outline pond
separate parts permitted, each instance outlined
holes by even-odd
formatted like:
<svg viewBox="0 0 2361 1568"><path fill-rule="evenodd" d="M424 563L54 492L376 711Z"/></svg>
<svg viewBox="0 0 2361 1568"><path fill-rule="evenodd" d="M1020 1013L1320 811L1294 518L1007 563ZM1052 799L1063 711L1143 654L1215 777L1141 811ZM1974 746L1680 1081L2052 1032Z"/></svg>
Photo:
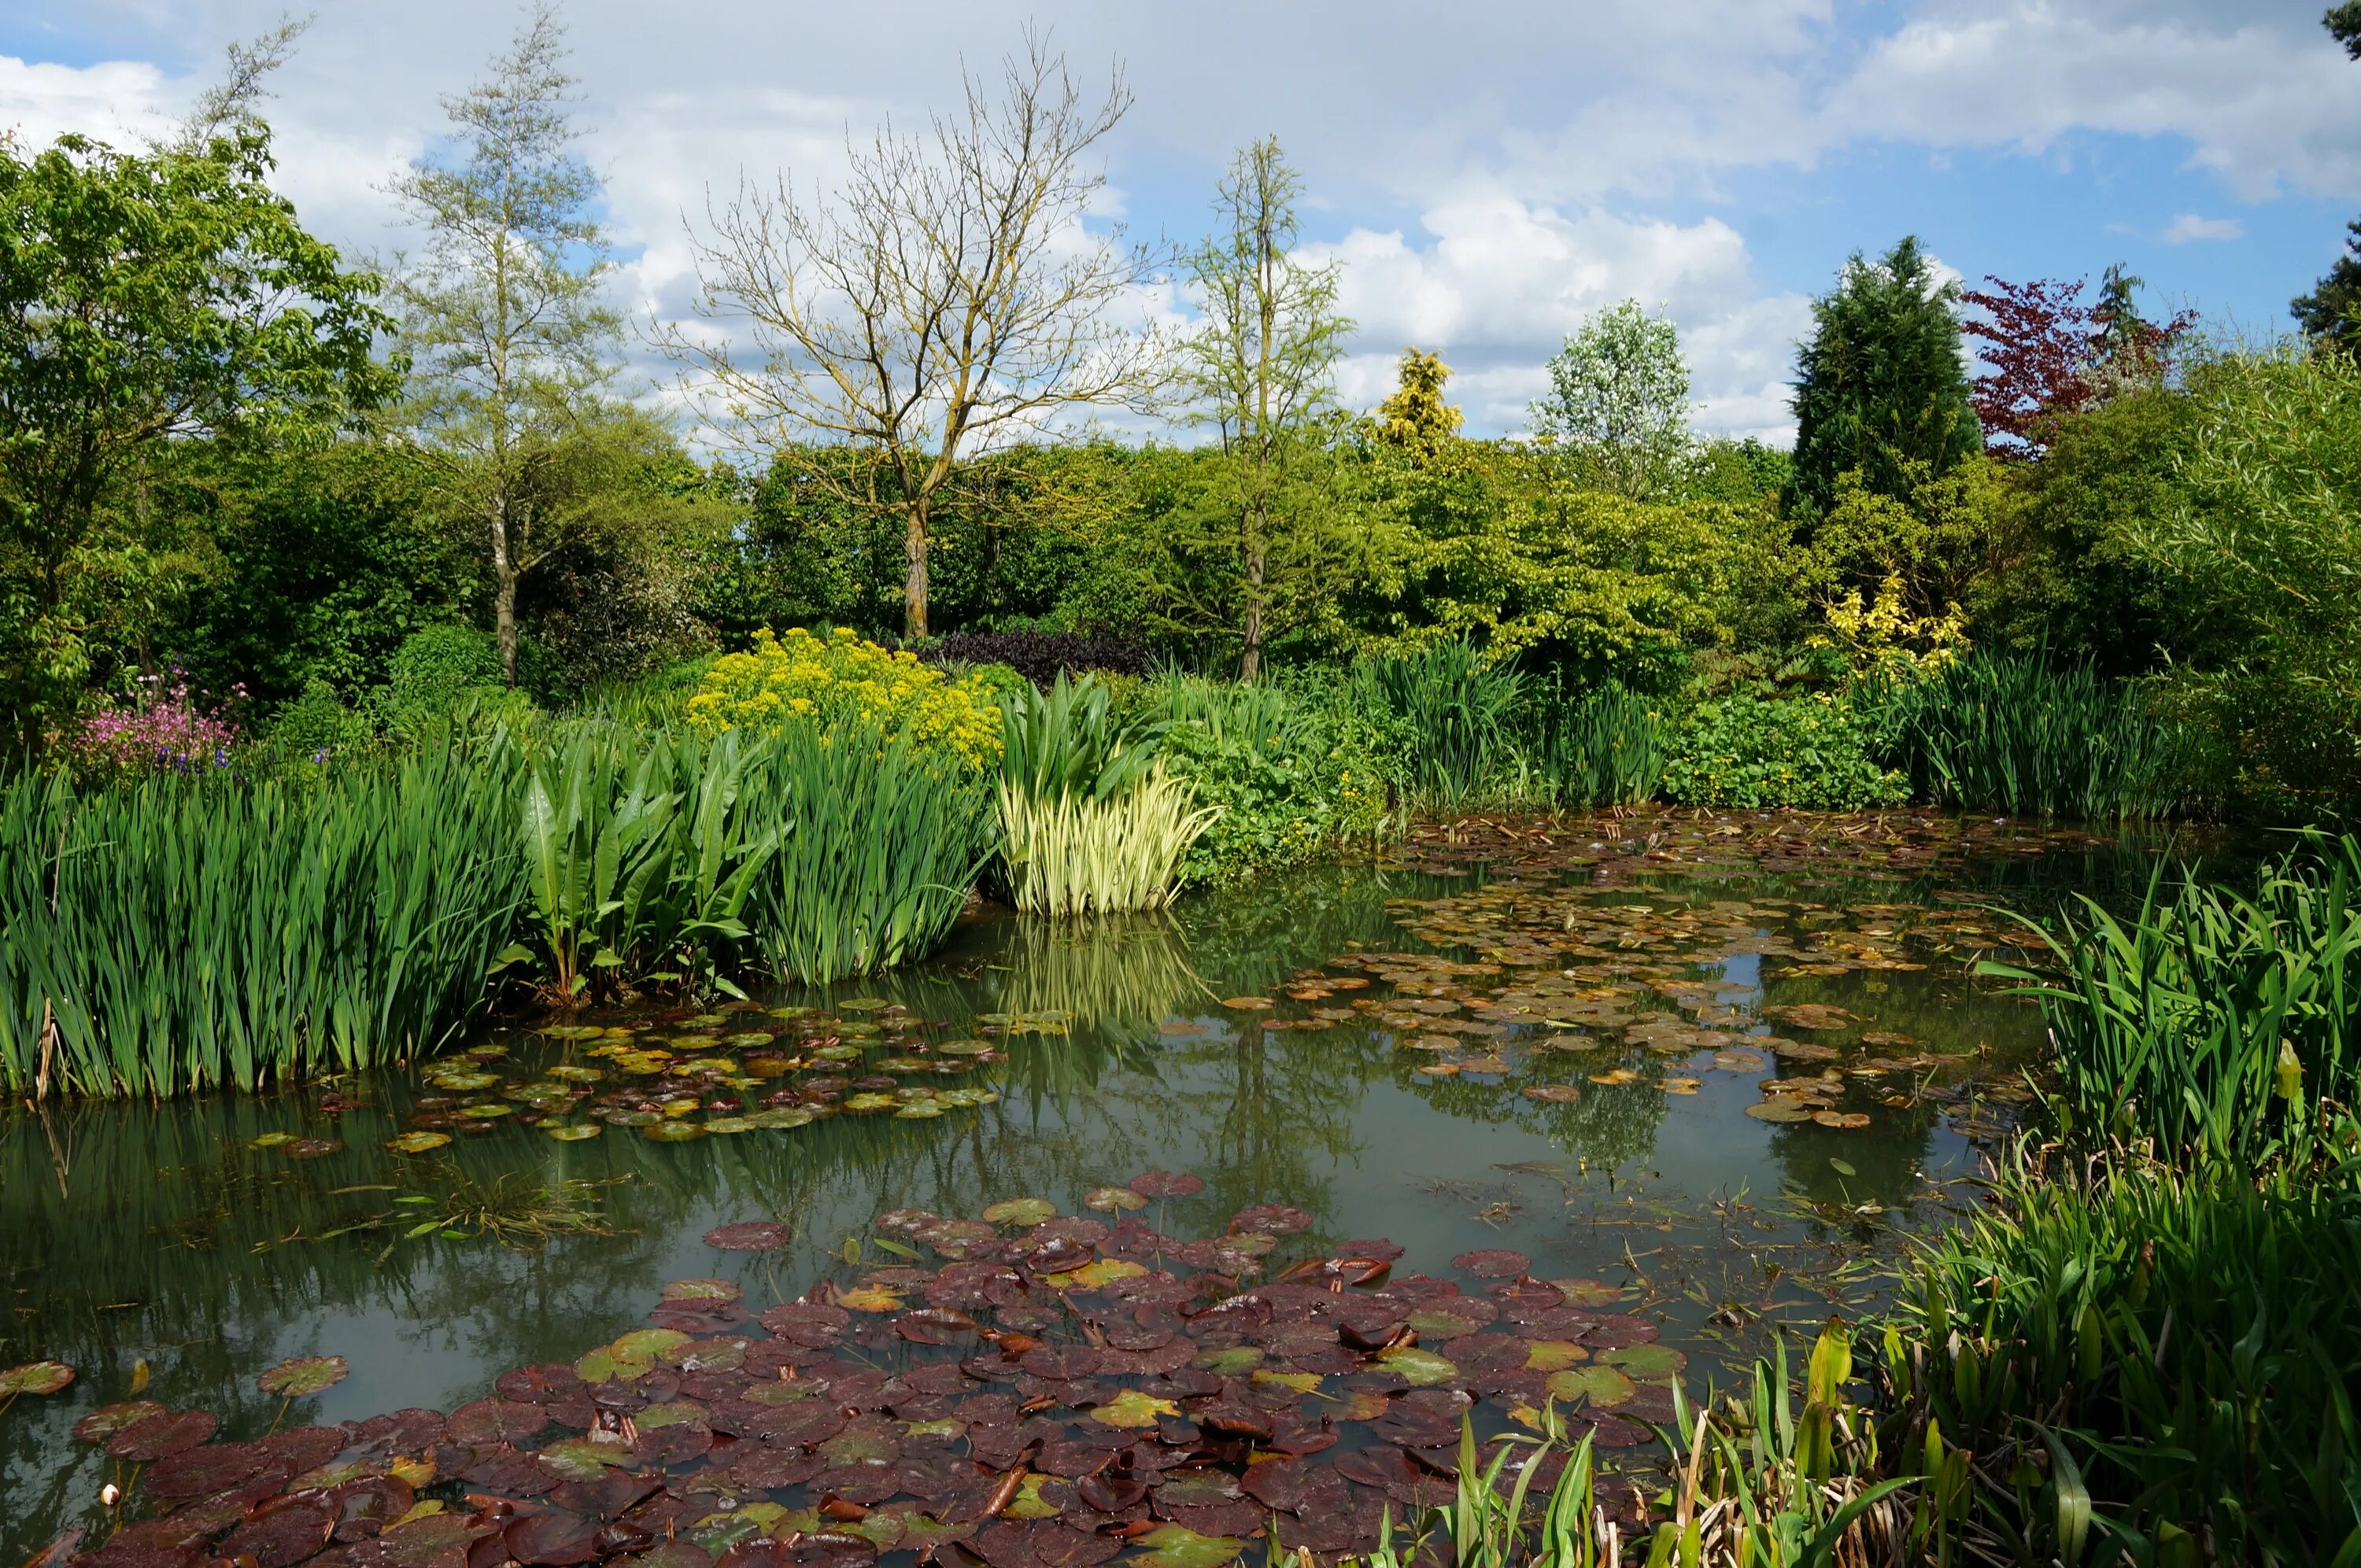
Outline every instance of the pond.
<svg viewBox="0 0 2361 1568"><path fill-rule="evenodd" d="M17 1109L0 1120L0 1366L50 1356L77 1369L71 1387L0 1413L0 1553L21 1562L74 1524L105 1539L100 1488L128 1468L71 1430L100 1407L137 1398L217 1414L225 1440L484 1399L509 1369L571 1362L651 1320L721 1329L828 1282L907 1291L975 1234L1016 1235L1039 1216L1011 1199L1152 1234L1191 1270L1252 1282L1296 1259L1357 1259L1376 1283L1461 1272L1468 1292L1521 1275L1615 1327L1585 1354L1631 1371L1581 1384L1602 1443L1636 1443L1671 1411L1660 1373L1676 1367L1690 1393L1736 1381L1782 1326L1806 1333L1877 1305L1909 1237L1972 1203L1980 1146L2009 1126L2039 1018L1968 967L2018 934L2004 908L2046 911L2064 890L2137 885L2149 851L2114 834L1929 817L1686 819L1649 815L1428 828L1379 860L1184 899L1170 919L1062 929L983 910L928 964L865 981L710 1007L582 1016L487 1032L467 1056L250 1099ZM308 1355L345 1357L347 1376L291 1400L258 1390L265 1369ZM708 1232L770 1221L756 1251L715 1246Z"/></svg>

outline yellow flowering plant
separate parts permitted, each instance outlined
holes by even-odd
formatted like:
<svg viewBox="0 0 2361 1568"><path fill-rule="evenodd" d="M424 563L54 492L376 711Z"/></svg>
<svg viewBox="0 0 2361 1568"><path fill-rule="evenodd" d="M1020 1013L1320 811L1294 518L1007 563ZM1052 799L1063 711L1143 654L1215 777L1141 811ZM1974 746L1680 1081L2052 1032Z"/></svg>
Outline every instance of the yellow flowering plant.
<svg viewBox="0 0 2361 1568"><path fill-rule="evenodd" d="M686 706L688 722L708 736L734 729L771 729L791 722L810 721L825 735L851 723L951 752L968 766L980 769L997 764L1002 746L1000 712L989 698L904 652L890 651L841 628L821 637L798 628L779 636L765 628L755 634L752 649L719 659Z"/></svg>

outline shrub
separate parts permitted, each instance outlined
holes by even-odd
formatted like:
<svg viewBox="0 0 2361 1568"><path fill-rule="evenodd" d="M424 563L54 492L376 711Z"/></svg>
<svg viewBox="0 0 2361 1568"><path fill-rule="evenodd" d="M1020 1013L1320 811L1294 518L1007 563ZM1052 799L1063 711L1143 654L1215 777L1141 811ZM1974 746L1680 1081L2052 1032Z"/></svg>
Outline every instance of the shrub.
<svg viewBox="0 0 2361 1568"><path fill-rule="evenodd" d="M963 686L905 652L891 652L843 628L820 637L797 628L777 637L766 629L756 633L752 651L722 656L706 674L685 710L691 727L709 735L741 727L777 729L791 724L809 724L821 735L870 727L889 737L906 737L918 748L945 748L973 770L997 762L1000 747L998 713Z"/></svg>
<svg viewBox="0 0 2361 1568"><path fill-rule="evenodd" d="M92 779L125 779L155 773L193 773L229 766L234 750L246 739L236 720L219 709L205 707L177 675L167 685L161 677L150 679L147 692L128 704L105 707L86 717L58 739L62 758L77 776ZM234 688L236 698L243 701L244 687Z"/></svg>
<svg viewBox="0 0 2361 1568"><path fill-rule="evenodd" d="M270 726L269 739L286 753L316 757L368 742L374 733L366 718L348 707L330 682L315 677L307 682L301 696L279 710Z"/></svg>
<svg viewBox="0 0 2361 1568"><path fill-rule="evenodd" d="M496 644L489 634L460 625L441 625L412 632L388 663L386 685L372 694L377 717L385 729L412 739L451 728L483 730L526 722L539 711L526 695L505 686Z"/></svg>
<svg viewBox="0 0 2361 1568"><path fill-rule="evenodd" d="M1147 657L1137 647L1111 639L1077 634L1032 631L975 632L951 633L929 645L923 655L930 663L1005 664L1045 689L1059 674L1092 672L1136 675L1146 673Z"/></svg>
<svg viewBox="0 0 2361 1568"><path fill-rule="evenodd" d="M1900 772L1883 769L1872 759L1872 729L1848 698L1822 694L1807 694L1783 700L1748 694L1699 705L1674 735L1662 785L1668 798L1681 805L1749 809L1784 806L1826 810L1851 810L1899 804L1908 799L1908 782Z"/></svg>
<svg viewBox="0 0 2361 1568"><path fill-rule="evenodd" d="M1345 839L1375 834L1388 819L1388 787L1365 730L1339 710L1312 705L1277 686L1250 686L1173 676L1157 692L1150 710L1168 721L1163 751L1174 773L1195 784L1197 804L1220 812L1183 861L1184 884L1230 880L1300 864L1329 851Z"/></svg>

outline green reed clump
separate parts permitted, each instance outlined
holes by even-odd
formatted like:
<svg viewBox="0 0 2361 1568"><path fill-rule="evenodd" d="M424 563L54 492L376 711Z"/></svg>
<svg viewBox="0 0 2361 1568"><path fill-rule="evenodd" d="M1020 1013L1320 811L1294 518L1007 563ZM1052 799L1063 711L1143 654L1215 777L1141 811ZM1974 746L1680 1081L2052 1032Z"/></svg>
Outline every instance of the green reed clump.
<svg viewBox="0 0 2361 1568"><path fill-rule="evenodd" d="M512 816L519 766L512 748L499 743L425 751L397 766L333 772L314 784L159 781L82 794L60 777L23 776L0 788L0 1080L13 1091L161 1095L373 1065L432 1049L461 1029L483 1002L486 972L509 939L526 891Z"/></svg>
<svg viewBox="0 0 2361 1568"><path fill-rule="evenodd" d="M1106 685L1092 676L1071 681L1062 672L1046 694L1026 684L1003 701L1003 767L997 795L1002 876L1013 903L1025 912L1077 916L1161 908L1177 894L1181 860L1218 813L1195 807L1193 785L1169 773L1159 756L1161 726L1115 715Z"/></svg>
<svg viewBox="0 0 2361 1568"><path fill-rule="evenodd" d="M1980 811L2090 820L2169 816L2187 808L2195 760L2192 740L2185 729L2150 711L2136 687L2102 677L2088 664L2058 669L2034 657L1977 652L1925 679L1888 687L1880 700L1892 762L1910 777L1913 798Z"/></svg>
<svg viewBox="0 0 2361 1568"><path fill-rule="evenodd" d="M2361 1076L2361 842L2349 835L2264 868L2252 897L2186 878L2168 887L2159 870L2136 913L2122 919L2090 899L2040 938L2049 956L2045 973L1987 964L1983 972L2023 981L2045 1010L2052 1044L2050 1107L2069 1133L2088 1144L2147 1139L2159 1156L2179 1164L2217 1159L2250 1172L2274 1168L2305 1168L2344 1153Z"/></svg>
<svg viewBox="0 0 2361 1568"><path fill-rule="evenodd" d="M1516 670L1489 663L1469 643L1452 641L1433 644L1414 653L1389 654L1367 660L1354 669L1351 688L1355 700L1393 717L1401 725L1408 747L1403 762L1411 794L1424 801L1445 806L1463 804L1481 793L1512 753L1510 725L1522 695L1523 678Z"/></svg>
<svg viewBox="0 0 2361 1568"><path fill-rule="evenodd" d="M765 966L782 977L815 983L884 970L928 954L948 936L994 847L995 818L991 784L946 751L846 723L825 731L807 722L782 726L774 745L749 763L741 785L752 819L783 824L786 830L765 872L752 882L741 916Z"/></svg>
<svg viewBox="0 0 2361 1568"><path fill-rule="evenodd" d="M1529 731L1522 750L1531 782L1524 793L1559 807L1591 807L1640 804L1655 796L1667 760L1665 728L1658 704L1612 681L1572 696L1551 690L1529 706Z"/></svg>
<svg viewBox="0 0 2361 1568"><path fill-rule="evenodd" d="M2225 1167L2189 1174L2118 1158L2062 1174L2018 1163L2001 1185L2002 1206L1938 1241L1885 1343L1883 1376L1894 1405L1884 1441L1898 1453L1944 1442L1975 1456L1951 1481L1953 1522L2018 1561L2345 1564L2361 1559L2361 1437L2352 1401L2361 1379L2361 1318L2352 1311L2354 1280L2361 1276L2361 1205L2346 1179L2271 1193Z"/></svg>
<svg viewBox="0 0 2361 1568"><path fill-rule="evenodd" d="M753 883L764 871L788 824L756 820L743 786L746 773L774 742L731 730L708 742L684 729L645 732L587 723L571 727L529 756L524 766L520 828L532 896L529 945L513 950L540 963L555 995L568 1002L593 989L609 994L631 980L677 981L686 972L726 985L717 969L750 933L740 917Z"/></svg>

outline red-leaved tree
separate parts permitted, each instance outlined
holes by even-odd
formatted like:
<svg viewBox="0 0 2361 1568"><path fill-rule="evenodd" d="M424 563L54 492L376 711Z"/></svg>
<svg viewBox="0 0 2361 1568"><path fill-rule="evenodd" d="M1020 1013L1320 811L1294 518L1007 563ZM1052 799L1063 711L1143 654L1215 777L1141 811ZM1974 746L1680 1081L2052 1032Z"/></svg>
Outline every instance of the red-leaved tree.
<svg viewBox="0 0 2361 1568"><path fill-rule="evenodd" d="M1983 315L1961 321L1961 332L1979 342L1978 356L1984 367L1975 379L1971 400L1994 455L2035 459L2045 454L2058 421L2091 406L2128 383L2153 383L2167 373L2171 345L2196 319L2186 310L2159 324L2140 316L2132 294L2141 281L2112 266L2105 274L2096 304L2082 303L2083 280L2039 280L2017 284L1987 275L1987 289L1963 291L1960 299Z"/></svg>

